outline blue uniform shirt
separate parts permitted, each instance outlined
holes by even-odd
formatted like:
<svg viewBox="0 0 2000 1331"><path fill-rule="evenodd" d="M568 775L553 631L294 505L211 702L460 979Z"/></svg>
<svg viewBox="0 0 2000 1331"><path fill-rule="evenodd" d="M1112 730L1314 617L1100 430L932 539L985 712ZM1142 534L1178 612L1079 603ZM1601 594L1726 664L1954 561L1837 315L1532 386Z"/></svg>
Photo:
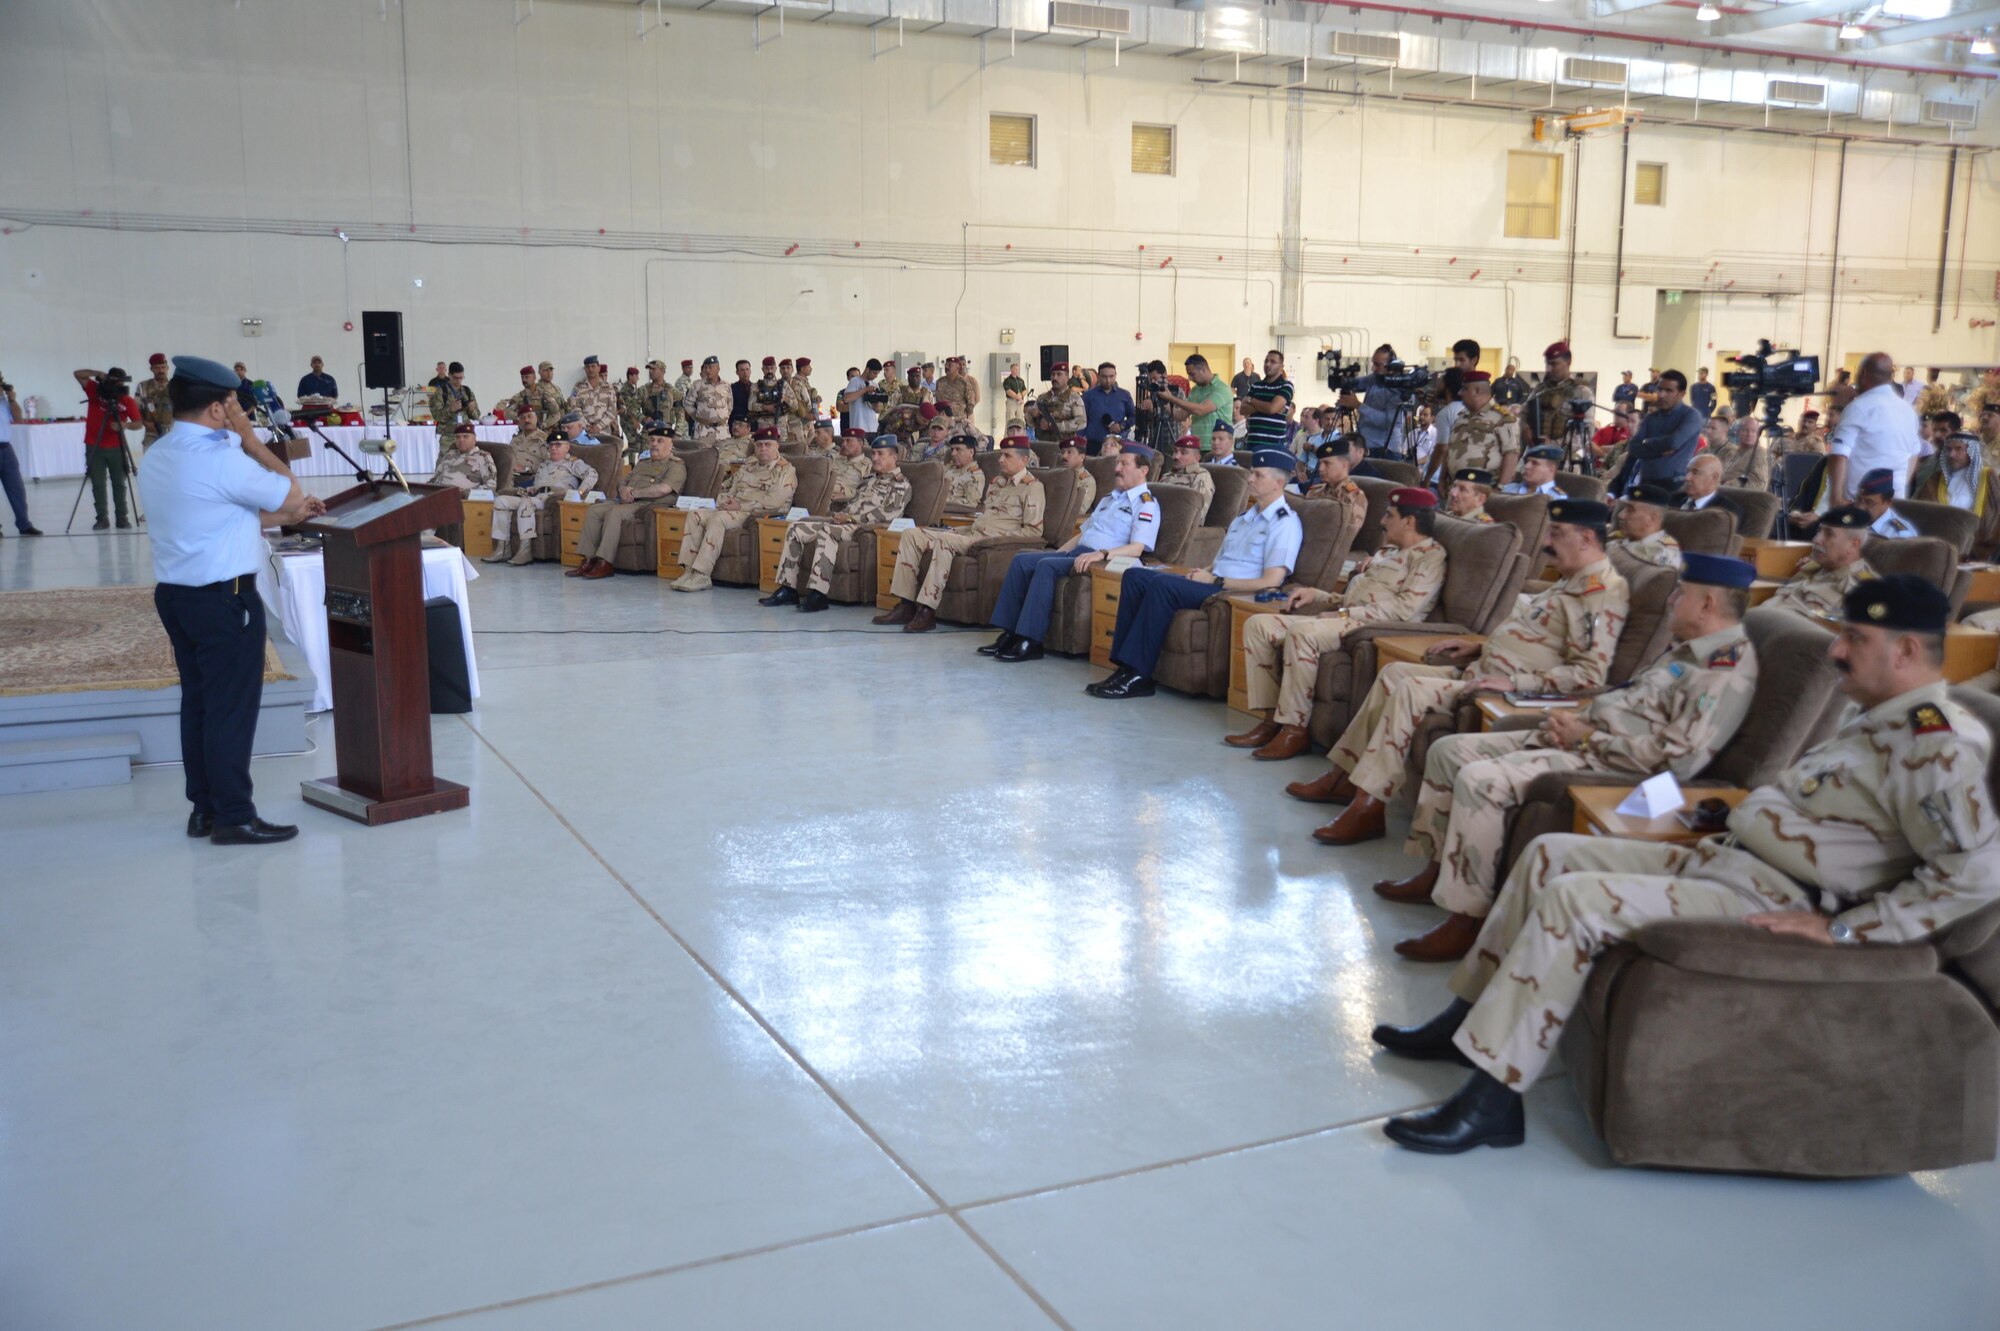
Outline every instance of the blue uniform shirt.
<svg viewBox="0 0 2000 1331"><path fill-rule="evenodd" d="M1137 542L1148 552L1154 550L1160 523L1158 502L1144 483L1129 490L1116 490L1099 501L1084 523L1078 545L1093 550L1106 550Z"/></svg>
<svg viewBox="0 0 2000 1331"><path fill-rule="evenodd" d="M1250 579L1260 577L1269 567L1282 567L1289 573L1295 568L1303 538L1302 523L1281 495L1264 508L1250 507L1230 524L1211 571L1219 577Z"/></svg>
<svg viewBox="0 0 2000 1331"><path fill-rule="evenodd" d="M237 435L178 420L148 451L136 485L146 509L156 582L199 586L253 573L268 555L258 515L282 508L291 491L290 480L266 469L244 454Z"/></svg>

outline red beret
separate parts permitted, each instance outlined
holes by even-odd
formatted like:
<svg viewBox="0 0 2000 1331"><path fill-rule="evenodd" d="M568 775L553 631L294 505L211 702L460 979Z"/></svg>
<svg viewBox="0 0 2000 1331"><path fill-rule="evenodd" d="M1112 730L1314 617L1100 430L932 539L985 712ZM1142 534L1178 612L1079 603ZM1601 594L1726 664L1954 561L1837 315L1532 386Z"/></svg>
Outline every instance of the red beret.
<svg viewBox="0 0 2000 1331"><path fill-rule="evenodd" d="M635 366L628 366L626 373L627 377L639 374L640 372L639 368Z"/></svg>
<svg viewBox="0 0 2000 1331"><path fill-rule="evenodd" d="M154 366L166 364L168 359L164 353L153 353L148 360L148 364Z"/></svg>
<svg viewBox="0 0 2000 1331"><path fill-rule="evenodd" d="M694 363L693 358L683 358L680 363L684 368L691 367Z"/></svg>
<svg viewBox="0 0 2000 1331"><path fill-rule="evenodd" d="M1061 362L1056 362L1051 367L1051 373L1066 371L1069 367L1067 363Z"/></svg>
<svg viewBox="0 0 2000 1331"><path fill-rule="evenodd" d="M1437 497L1434 492L1428 489L1416 487L1403 487L1390 491L1389 503L1400 508L1433 509L1437 506Z"/></svg>
<svg viewBox="0 0 2000 1331"><path fill-rule="evenodd" d="M1559 341L1548 345L1543 354L1544 359L1557 358L1567 359L1571 357L1571 351L1569 345L1566 341Z"/></svg>
<svg viewBox="0 0 2000 1331"><path fill-rule="evenodd" d="M1816 410L1807 410L1802 415L1801 420L1814 420L1819 419L1820 413Z"/></svg>
<svg viewBox="0 0 2000 1331"><path fill-rule="evenodd" d="M1186 447L1200 448L1200 439L1192 434L1186 434L1176 439L1174 444L1175 448Z"/></svg>
<svg viewBox="0 0 2000 1331"><path fill-rule="evenodd" d="M767 356L762 359L762 367L775 367L776 363L775 357Z"/></svg>
<svg viewBox="0 0 2000 1331"><path fill-rule="evenodd" d="M780 437L776 428L767 426L757 429L753 434L754 441L776 440Z"/></svg>
<svg viewBox="0 0 2000 1331"><path fill-rule="evenodd" d="M519 372L521 376L531 376L535 374L534 366L522 366Z"/></svg>
<svg viewBox="0 0 2000 1331"><path fill-rule="evenodd" d="M1062 447L1071 447L1087 451L1089 440L1084 434L1075 434L1062 441Z"/></svg>
<svg viewBox="0 0 2000 1331"><path fill-rule="evenodd" d="M802 356L796 359L796 366L801 368L808 367L812 364L811 358Z"/></svg>
<svg viewBox="0 0 2000 1331"><path fill-rule="evenodd" d="M1461 384L1490 383L1491 377L1488 372L1477 370L1464 373L1461 378Z"/></svg>

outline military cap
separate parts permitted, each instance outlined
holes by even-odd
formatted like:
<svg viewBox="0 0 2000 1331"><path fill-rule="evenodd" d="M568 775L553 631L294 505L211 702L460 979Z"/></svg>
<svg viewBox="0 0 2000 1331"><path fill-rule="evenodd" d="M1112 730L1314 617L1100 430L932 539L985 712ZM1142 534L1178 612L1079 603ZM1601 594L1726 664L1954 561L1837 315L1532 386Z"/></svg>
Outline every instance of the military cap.
<svg viewBox="0 0 2000 1331"><path fill-rule="evenodd" d="M1174 449L1188 448L1199 449L1201 440L1193 434L1185 434L1174 441Z"/></svg>
<svg viewBox="0 0 2000 1331"><path fill-rule="evenodd" d="M1539 460L1560 463L1563 455L1560 447L1549 445L1540 445L1527 450L1524 455L1524 459Z"/></svg>
<svg viewBox="0 0 2000 1331"><path fill-rule="evenodd" d="M1649 484L1640 484L1630 488L1624 497L1627 502L1663 507L1671 502L1671 495L1664 488Z"/></svg>
<svg viewBox="0 0 2000 1331"><path fill-rule="evenodd" d="M1994 414L2000 414L2000 399L1989 399L1982 404L1979 415Z"/></svg>
<svg viewBox="0 0 2000 1331"><path fill-rule="evenodd" d="M1806 410L1801 417L1801 422L1817 420L1820 418L1820 412L1816 410Z"/></svg>
<svg viewBox="0 0 2000 1331"><path fill-rule="evenodd" d="M1051 365L1051 377L1058 373L1066 373L1070 367L1066 362L1056 362Z"/></svg>
<svg viewBox="0 0 2000 1331"><path fill-rule="evenodd" d="M684 369L694 366L695 362L692 358L684 358L679 362Z"/></svg>
<svg viewBox="0 0 2000 1331"><path fill-rule="evenodd" d="M778 363L779 368L794 364L792 358L781 358Z"/></svg>
<svg viewBox="0 0 2000 1331"><path fill-rule="evenodd" d="M1257 468L1281 470L1290 473L1294 468L1293 456L1285 450L1276 448L1263 448L1255 450L1252 460L1252 466Z"/></svg>
<svg viewBox="0 0 2000 1331"><path fill-rule="evenodd" d="M1027 436L1008 436L999 442L999 448L1028 452L1032 452L1032 442ZM954 442L967 442L962 439Z"/></svg>
<svg viewBox="0 0 2000 1331"><path fill-rule="evenodd" d="M641 372L637 366L628 366L626 373L627 377L636 376Z"/></svg>
<svg viewBox="0 0 2000 1331"><path fill-rule="evenodd" d="M1610 511L1606 504L1596 501L1576 499L1553 500L1549 505L1548 514L1550 522L1591 528L1602 529L1609 523Z"/></svg>
<svg viewBox="0 0 2000 1331"><path fill-rule="evenodd" d="M564 425L582 424L583 420L582 413L575 411L570 411L559 417L559 424Z"/></svg>
<svg viewBox="0 0 2000 1331"><path fill-rule="evenodd" d="M754 441L775 441L780 437L776 427L766 426L754 431L753 436Z"/></svg>
<svg viewBox="0 0 2000 1331"><path fill-rule="evenodd" d="M1324 458L1335 457L1344 458L1348 456L1350 452L1349 446L1344 442L1339 440L1328 440L1317 446L1314 451L1315 458Z"/></svg>
<svg viewBox="0 0 2000 1331"><path fill-rule="evenodd" d="M803 370L809 368L812 363L811 358L802 356L796 359L796 368Z"/></svg>
<svg viewBox="0 0 2000 1331"><path fill-rule="evenodd" d="M1845 530L1867 530L1875 520L1858 506L1845 505L1830 509L1821 516L1819 526Z"/></svg>
<svg viewBox="0 0 2000 1331"><path fill-rule="evenodd" d="M567 444L571 442L568 432L560 427L549 430L544 443L551 446L558 443Z"/></svg>
<svg viewBox="0 0 2000 1331"><path fill-rule="evenodd" d="M239 386L240 378L234 371L215 361L195 356L175 356L173 360L174 376L204 387L233 390Z"/></svg>
<svg viewBox="0 0 2000 1331"><path fill-rule="evenodd" d="M1072 448L1082 451L1087 451L1088 441L1087 437L1081 434L1075 434L1061 441L1061 447L1067 449Z"/></svg>
<svg viewBox="0 0 2000 1331"><path fill-rule="evenodd" d="M647 423L644 430L645 434L649 436L671 436L673 430L663 421L655 420Z"/></svg>
<svg viewBox="0 0 2000 1331"><path fill-rule="evenodd" d="M928 424L928 428L935 431L943 431L949 429L948 419L942 416L932 418Z"/></svg>
<svg viewBox="0 0 2000 1331"><path fill-rule="evenodd" d="M863 428L857 427L851 427L845 433L844 437L849 437L868 438L867 432Z"/></svg>
<svg viewBox="0 0 2000 1331"><path fill-rule="evenodd" d="M1403 509L1436 509L1438 501L1434 491L1419 487L1400 487L1391 491L1388 501L1393 506Z"/></svg>
<svg viewBox="0 0 2000 1331"><path fill-rule="evenodd" d="M552 370L555 368L552 361L544 360L538 363L538 369Z"/></svg>
<svg viewBox="0 0 2000 1331"><path fill-rule="evenodd" d="M900 452L900 442L896 435L890 434L883 434L875 437L870 443L871 449L885 449L896 452ZM849 437L863 434L863 431L849 431Z"/></svg>
<svg viewBox="0 0 2000 1331"><path fill-rule="evenodd" d="M1461 376L1461 385L1480 384L1487 384L1491 382L1491 377L1489 373L1481 370L1464 371Z"/></svg>
<svg viewBox="0 0 2000 1331"><path fill-rule="evenodd" d="M1452 480L1489 488L1495 485L1497 479L1494 473L1488 470L1476 468L1463 468L1453 473Z"/></svg>
<svg viewBox="0 0 2000 1331"><path fill-rule="evenodd" d="M587 355L582 362L585 367L601 364L600 358L595 355Z"/></svg>
<svg viewBox="0 0 2000 1331"><path fill-rule="evenodd" d="M777 363L774 357L769 356L765 356L761 363L763 368L775 368Z"/></svg>
<svg viewBox="0 0 2000 1331"><path fill-rule="evenodd" d="M651 369L658 368L664 370L666 367L666 363L656 358L646 362L645 368L650 371Z"/></svg>
<svg viewBox="0 0 2000 1331"><path fill-rule="evenodd" d="M1886 467L1869 470L1861 479L1857 488L1856 494L1887 497L1894 496L1894 473Z"/></svg>
<svg viewBox="0 0 2000 1331"><path fill-rule="evenodd" d="M1944 592L1920 577L1906 574L1896 574L1865 580L1846 593L1843 604L1844 615L1847 622L1928 634L1946 633L1950 612L1949 598Z"/></svg>
<svg viewBox="0 0 2000 1331"><path fill-rule="evenodd" d="M535 370L533 366L525 365L518 370L521 377L529 377L535 374Z"/></svg>
<svg viewBox="0 0 2000 1331"><path fill-rule="evenodd" d="M152 353L148 359L149 366L158 366L168 364L168 359L164 353Z"/></svg>
<svg viewBox="0 0 2000 1331"><path fill-rule="evenodd" d="M1543 356L1545 360L1556 358L1567 359L1571 357L1571 350L1569 344L1565 341L1558 341L1549 345L1544 351Z"/></svg>
<svg viewBox="0 0 2000 1331"><path fill-rule="evenodd" d="M453 427L453 434L476 434L476 427L474 423L469 421L461 421Z"/></svg>
<svg viewBox="0 0 2000 1331"><path fill-rule="evenodd" d="M1134 442L1127 442L1120 450L1120 454L1134 457L1149 464L1155 455L1153 450L1142 444Z"/></svg>
<svg viewBox="0 0 2000 1331"><path fill-rule="evenodd" d="M1682 552L1681 582L1740 589L1750 588L1756 573L1755 567L1744 559L1692 552Z"/></svg>
<svg viewBox="0 0 2000 1331"><path fill-rule="evenodd" d="M710 366L719 366L720 362L718 357L711 353L702 360L702 368L706 368Z"/></svg>

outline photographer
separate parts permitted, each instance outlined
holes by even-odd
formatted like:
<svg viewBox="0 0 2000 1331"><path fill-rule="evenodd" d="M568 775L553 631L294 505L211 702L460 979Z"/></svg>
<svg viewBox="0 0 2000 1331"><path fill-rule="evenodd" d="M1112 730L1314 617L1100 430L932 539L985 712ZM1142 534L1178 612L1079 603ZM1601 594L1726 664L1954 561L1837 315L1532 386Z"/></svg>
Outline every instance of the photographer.
<svg viewBox="0 0 2000 1331"><path fill-rule="evenodd" d="M1117 370L1113 363L1106 361L1098 367L1097 383L1083 393L1086 421L1083 432L1088 444L1089 456L1099 456L1105 437L1111 434L1125 435L1136 424L1136 409L1131 395L1117 385Z"/></svg>
<svg viewBox="0 0 2000 1331"><path fill-rule="evenodd" d="M1659 375L1655 409L1641 419L1628 444L1622 465L1608 488L1613 495L1623 495L1632 485L1649 484L1671 493L1682 488L1687 469L1699 446L1704 422L1700 413L1683 400L1688 383L1681 371L1669 369Z"/></svg>
<svg viewBox="0 0 2000 1331"><path fill-rule="evenodd" d="M879 428L878 408L888 401L888 395L875 386L875 381L882 373L884 364L878 359L870 358L861 373L851 377L838 399L840 407L847 415L850 428L861 429L872 437Z"/></svg>
<svg viewBox="0 0 2000 1331"><path fill-rule="evenodd" d="M13 385L0 376L0 484L11 507L19 534L25 536L38 536L42 534L29 520L26 495L21 469L11 439L12 422L22 413Z"/></svg>
<svg viewBox="0 0 2000 1331"><path fill-rule="evenodd" d="M1393 346L1385 343L1376 349L1371 358L1371 373L1358 378L1342 392L1338 402L1342 410L1358 410L1358 430L1366 442L1370 456L1402 459L1407 449L1406 421L1401 410L1403 398L1395 389L1379 382L1397 359Z"/></svg>
<svg viewBox="0 0 2000 1331"><path fill-rule="evenodd" d="M1198 353L1188 357L1184 364L1191 386L1185 396L1177 396L1169 389L1156 393L1156 400L1171 408L1184 433L1191 434L1199 440L1201 453L1205 457L1210 454L1212 434L1218 424L1228 425L1228 410L1234 398L1230 388L1222 382L1204 357Z"/></svg>
<svg viewBox="0 0 2000 1331"><path fill-rule="evenodd" d="M108 528L105 489L109 481L118 529L131 529L128 513L127 476L132 464L121 431L143 429L143 420L137 403L128 390L129 378L124 370L114 366L108 371L77 369L72 372L84 392L88 405L85 431L86 467L96 512L93 531Z"/></svg>

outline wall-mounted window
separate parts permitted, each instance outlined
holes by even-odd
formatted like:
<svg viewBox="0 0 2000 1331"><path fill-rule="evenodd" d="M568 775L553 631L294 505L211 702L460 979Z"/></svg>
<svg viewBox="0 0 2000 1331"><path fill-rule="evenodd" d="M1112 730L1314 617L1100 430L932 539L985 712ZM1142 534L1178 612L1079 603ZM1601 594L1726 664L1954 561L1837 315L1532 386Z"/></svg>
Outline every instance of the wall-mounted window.
<svg viewBox="0 0 2000 1331"><path fill-rule="evenodd" d="M1667 168L1665 164L1642 162L1637 164L1634 185L1633 202L1638 205L1663 206Z"/></svg>
<svg viewBox="0 0 2000 1331"><path fill-rule="evenodd" d="M994 113L989 118L989 159L992 164L1033 168L1036 164L1036 117L1028 115Z"/></svg>
<svg viewBox="0 0 2000 1331"><path fill-rule="evenodd" d="M1136 174L1172 176L1175 170L1174 163L1175 129L1171 126L1134 124L1132 128L1131 145L1131 171Z"/></svg>
<svg viewBox="0 0 2000 1331"><path fill-rule="evenodd" d="M1504 235L1516 238L1558 239L1559 235L1559 218L1562 193L1562 158L1554 153L1513 151L1508 154Z"/></svg>

